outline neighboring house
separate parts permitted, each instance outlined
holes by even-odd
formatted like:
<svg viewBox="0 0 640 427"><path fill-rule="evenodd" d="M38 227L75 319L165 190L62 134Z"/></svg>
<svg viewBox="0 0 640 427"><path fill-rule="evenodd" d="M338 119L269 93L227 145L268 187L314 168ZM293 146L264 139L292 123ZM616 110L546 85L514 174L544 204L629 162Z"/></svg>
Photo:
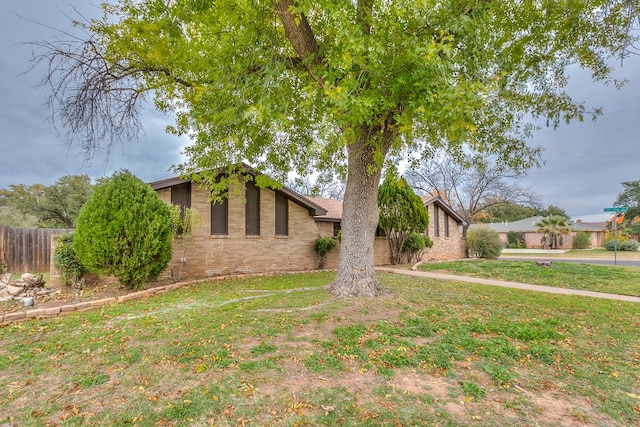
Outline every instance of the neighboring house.
<svg viewBox="0 0 640 427"><path fill-rule="evenodd" d="M522 233L526 244L526 248L542 248L541 240L544 234L540 232L536 224L544 217L540 216L536 216L517 221L498 223L475 224L471 227L486 227L494 230L498 232L506 248L508 241L507 236L508 232L513 232ZM573 239L578 230L589 234L591 242L591 248L602 246L604 237L606 230L604 226L600 224L583 223L580 219L575 222L571 222L570 227L571 233L564 236L563 243L560 249L572 249Z"/></svg>
<svg viewBox="0 0 640 427"><path fill-rule="evenodd" d="M423 197L423 202L428 211L429 217L429 223L427 234L433 242L433 246L423 258L425 260L450 260L466 258L466 239L464 235L464 230L467 223L439 196L433 197Z"/></svg>

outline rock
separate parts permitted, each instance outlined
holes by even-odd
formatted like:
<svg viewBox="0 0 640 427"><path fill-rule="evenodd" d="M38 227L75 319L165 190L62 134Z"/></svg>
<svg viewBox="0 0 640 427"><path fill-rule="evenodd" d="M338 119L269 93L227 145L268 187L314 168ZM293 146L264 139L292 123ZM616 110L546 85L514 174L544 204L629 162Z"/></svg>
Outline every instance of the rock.
<svg viewBox="0 0 640 427"><path fill-rule="evenodd" d="M9 285L5 288L5 289L8 294L12 296L16 296L24 292L24 288L19 286Z"/></svg>
<svg viewBox="0 0 640 427"><path fill-rule="evenodd" d="M1 275L0 276L0 287L4 287L10 284L11 282L11 273L6 273Z"/></svg>

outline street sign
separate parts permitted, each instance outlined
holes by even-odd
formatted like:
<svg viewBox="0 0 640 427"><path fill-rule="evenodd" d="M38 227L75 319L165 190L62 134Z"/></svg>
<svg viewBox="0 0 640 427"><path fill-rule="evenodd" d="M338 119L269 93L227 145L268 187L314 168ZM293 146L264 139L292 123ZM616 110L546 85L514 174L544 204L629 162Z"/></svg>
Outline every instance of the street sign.
<svg viewBox="0 0 640 427"><path fill-rule="evenodd" d="M627 211L628 207L612 207L608 208L604 208L604 212L623 212Z"/></svg>

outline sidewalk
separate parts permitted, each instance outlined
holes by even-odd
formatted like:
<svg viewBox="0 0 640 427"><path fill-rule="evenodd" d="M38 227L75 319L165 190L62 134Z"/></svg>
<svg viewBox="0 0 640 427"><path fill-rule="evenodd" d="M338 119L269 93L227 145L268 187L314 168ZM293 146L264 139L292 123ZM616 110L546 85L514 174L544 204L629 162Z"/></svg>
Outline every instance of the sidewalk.
<svg viewBox="0 0 640 427"><path fill-rule="evenodd" d="M527 290L557 294L586 296L590 297L630 302L640 303L640 297L613 294L553 287L541 285L537 285L503 281L447 274L435 273L410 270L388 267L376 267L376 271L381 271L417 277L472 283L510 288Z"/></svg>

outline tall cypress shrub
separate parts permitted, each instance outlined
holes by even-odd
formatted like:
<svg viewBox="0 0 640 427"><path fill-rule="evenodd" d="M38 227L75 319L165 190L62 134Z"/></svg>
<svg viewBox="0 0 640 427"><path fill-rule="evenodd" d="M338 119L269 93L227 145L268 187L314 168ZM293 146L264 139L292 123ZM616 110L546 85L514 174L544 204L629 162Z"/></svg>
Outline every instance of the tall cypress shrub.
<svg viewBox="0 0 640 427"><path fill-rule="evenodd" d="M100 274L111 274L116 276L120 282L133 289L140 289L147 283L156 279L169 263L172 253L172 236L169 209L152 188L127 171L118 171L110 178L96 185L90 198L81 209L77 222L73 246L82 263L91 271Z"/></svg>

